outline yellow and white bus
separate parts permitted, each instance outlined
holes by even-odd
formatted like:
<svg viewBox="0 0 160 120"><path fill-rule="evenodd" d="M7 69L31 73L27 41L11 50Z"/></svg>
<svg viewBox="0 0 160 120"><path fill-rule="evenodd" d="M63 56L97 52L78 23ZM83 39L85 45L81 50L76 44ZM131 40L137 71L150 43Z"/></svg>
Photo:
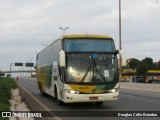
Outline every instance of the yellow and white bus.
<svg viewBox="0 0 160 120"><path fill-rule="evenodd" d="M117 56L118 52L115 48L115 44L111 36L95 35L88 35L90 34L83 35L75 34L73 35L65 35L61 38L56 40L51 44L37 54L36 66L37 70L37 83L40 91L42 95L47 94L51 95L51 96L55 97L58 104L64 103L81 102L94 102L97 104L101 104L105 101L113 101L118 99L119 95L119 82L118 63Z"/></svg>

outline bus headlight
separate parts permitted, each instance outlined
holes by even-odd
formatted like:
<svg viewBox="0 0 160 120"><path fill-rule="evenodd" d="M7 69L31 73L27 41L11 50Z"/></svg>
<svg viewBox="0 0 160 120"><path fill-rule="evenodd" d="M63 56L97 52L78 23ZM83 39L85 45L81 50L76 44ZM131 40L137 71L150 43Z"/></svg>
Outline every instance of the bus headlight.
<svg viewBox="0 0 160 120"><path fill-rule="evenodd" d="M114 93L118 91L120 89L112 89L108 91L110 93Z"/></svg>
<svg viewBox="0 0 160 120"><path fill-rule="evenodd" d="M79 94L79 91L77 91L69 89L65 89L66 92L72 94Z"/></svg>

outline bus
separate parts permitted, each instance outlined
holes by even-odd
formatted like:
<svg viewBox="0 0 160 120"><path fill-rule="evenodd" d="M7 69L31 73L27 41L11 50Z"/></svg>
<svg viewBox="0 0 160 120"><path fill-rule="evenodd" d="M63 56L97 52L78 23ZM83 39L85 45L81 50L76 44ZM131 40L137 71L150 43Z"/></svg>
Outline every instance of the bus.
<svg viewBox="0 0 160 120"><path fill-rule="evenodd" d="M56 40L41 51L37 55L36 61L37 83L40 91L43 96L46 94L53 96L56 100L57 104L67 103L84 102L93 102L100 105L105 101L111 101L118 100L119 96L119 89L120 87L119 80L118 63L117 54L119 54L118 50L115 49L115 44L113 39L109 36L89 34L75 34L71 35L65 35L60 38Z"/></svg>

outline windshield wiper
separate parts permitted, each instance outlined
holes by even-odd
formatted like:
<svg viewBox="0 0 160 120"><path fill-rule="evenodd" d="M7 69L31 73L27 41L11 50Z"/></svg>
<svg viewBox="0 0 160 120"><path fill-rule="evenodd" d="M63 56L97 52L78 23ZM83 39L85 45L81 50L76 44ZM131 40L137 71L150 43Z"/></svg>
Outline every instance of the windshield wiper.
<svg viewBox="0 0 160 120"><path fill-rule="evenodd" d="M95 76L96 78L95 73L95 72L99 74L102 81L105 82L106 80L105 76L103 75L101 71L97 68L97 66L94 56L93 58L91 54L91 62L89 67L83 77L81 81L82 83L84 81L90 70L91 71L92 69L93 73L93 83L95 80Z"/></svg>
<svg viewBox="0 0 160 120"><path fill-rule="evenodd" d="M90 65L83 77L81 81L82 83L84 81L89 72L91 68L91 67Z"/></svg>
<svg viewBox="0 0 160 120"><path fill-rule="evenodd" d="M89 72L89 70L90 72L93 67L93 80L94 78L94 69L93 62L93 58L91 56L92 60L91 62L89 61L90 66L89 67L83 77L81 81L82 83L84 81Z"/></svg>
<svg viewBox="0 0 160 120"><path fill-rule="evenodd" d="M106 82L106 78L105 77L100 70L96 67L96 71L98 72L100 76L102 81Z"/></svg>

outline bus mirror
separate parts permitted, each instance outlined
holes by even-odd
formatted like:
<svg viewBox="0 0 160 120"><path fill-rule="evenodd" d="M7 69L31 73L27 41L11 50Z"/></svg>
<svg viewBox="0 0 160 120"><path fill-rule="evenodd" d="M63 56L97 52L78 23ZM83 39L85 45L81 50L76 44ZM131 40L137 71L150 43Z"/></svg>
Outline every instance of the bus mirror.
<svg viewBox="0 0 160 120"><path fill-rule="evenodd" d="M126 66L126 58L125 54L121 54L122 62L122 66Z"/></svg>
<svg viewBox="0 0 160 120"><path fill-rule="evenodd" d="M124 54L123 50L116 50L115 54Z"/></svg>
<svg viewBox="0 0 160 120"><path fill-rule="evenodd" d="M124 52L123 50L117 50L119 55L120 53L121 55L125 53Z"/></svg>
<svg viewBox="0 0 160 120"><path fill-rule="evenodd" d="M120 56L121 54L122 66L126 66L126 57L124 51L120 50L119 51Z"/></svg>
<svg viewBox="0 0 160 120"><path fill-rule="evenodd" d="M65 52L62 50L60 50L59 55L59 63L60 67L65 67Z"/></svg>

